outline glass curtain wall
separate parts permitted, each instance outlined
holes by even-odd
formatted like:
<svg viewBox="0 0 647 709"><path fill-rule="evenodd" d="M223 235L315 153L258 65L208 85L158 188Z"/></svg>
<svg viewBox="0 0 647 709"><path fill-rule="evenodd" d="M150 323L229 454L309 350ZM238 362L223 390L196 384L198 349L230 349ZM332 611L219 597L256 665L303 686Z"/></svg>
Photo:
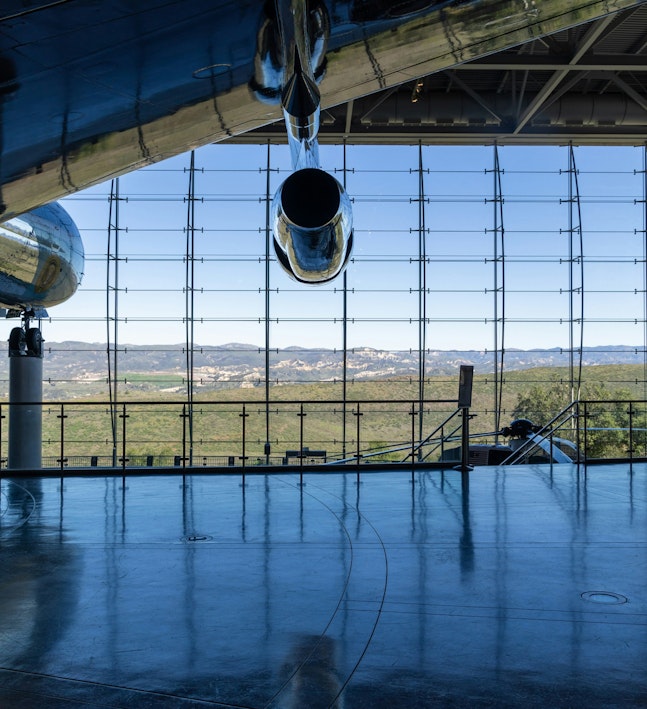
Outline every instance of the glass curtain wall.
<svg viewBox="0 0 647 709"><path fill-rule="evenodd" d="M457 398L459 364L475 365L473 430L495 433L514 416L520 399L533 387L558 392L565 403L589 391L646 397L645 235L646 183L644 148L560 147L322 146L322 166L347 187L354 209L354 253L344 277L317 287L300 286L283 272L274 255L268 214L272 195L291 170L287 146L214 145L150 167L63 200L84 237L87 259L84 283L78 294L41 324L46 341L44 396L47 401L93 399L111 404L111 423L96 434L104 452L118 457L121 403L144 400L184 402L179 424L176 407L167 412L188 441L187 455L214 453L233 453L224 419L230 418L240 445L240 410L200 411L200 402L250 401L243 418L248 455L259 460L307 445L342 457L356 450L357 400L412 400L415 437L422 439L451 408L424 402ZM367 422L379 409L364 404L364 449L387 447L403 440L401 425L390 424L383 404L373 430ZM140 450L171 451L155 418L142 436ZM332 403L278 406L277 401L320 401Z"/></svg>

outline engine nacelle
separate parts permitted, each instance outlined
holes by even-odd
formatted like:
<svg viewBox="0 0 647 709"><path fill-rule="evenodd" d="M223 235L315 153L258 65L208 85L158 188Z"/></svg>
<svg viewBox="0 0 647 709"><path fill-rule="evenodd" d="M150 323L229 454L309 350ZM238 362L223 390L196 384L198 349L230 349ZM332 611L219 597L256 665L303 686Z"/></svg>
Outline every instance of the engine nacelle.
<svg viewBox="0 0 647 709"><path fill-rule="evenodd" d="M64 209L55 202L38 208L0 224L0 307L15 309L43 308L63 302L74 294L82 278L84 263L84 249L77 227Z"/></svg>
<svg viewBox="0 0 647 709"><path fill-rule="evenodd" d="M286 179L277 191L273 199L271 217L276 255L284 270L297 281L310 284L324 283L338 276L347 264L351 252L353 235L351 202L342 185L332 176L319 168L304 168L295 172Z"/></svg>

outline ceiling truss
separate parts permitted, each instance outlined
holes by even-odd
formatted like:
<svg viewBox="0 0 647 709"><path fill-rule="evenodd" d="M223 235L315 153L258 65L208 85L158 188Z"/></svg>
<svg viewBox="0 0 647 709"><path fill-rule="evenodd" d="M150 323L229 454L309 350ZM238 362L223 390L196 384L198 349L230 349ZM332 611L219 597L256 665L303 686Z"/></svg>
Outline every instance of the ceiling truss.
<svg viewBox="0 0 647 709"><path fill-rule="evenodd" d="M647 140L647 6L619 13L470 62L340 105L328 108L322 113L320 139L322 143L445 144L592 144L643 145ZM281 122L238 137L235 142L284 142L284 129Z"/></svg>

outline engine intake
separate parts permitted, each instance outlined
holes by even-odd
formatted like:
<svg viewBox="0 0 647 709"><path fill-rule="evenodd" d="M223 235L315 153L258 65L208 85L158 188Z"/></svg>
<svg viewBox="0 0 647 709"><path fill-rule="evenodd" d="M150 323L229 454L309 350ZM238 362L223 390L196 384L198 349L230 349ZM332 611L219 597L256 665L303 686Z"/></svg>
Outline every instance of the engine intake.
<svg viewBox="0 0 647 709"><path fill-rule="evenodd" d="M325 283L336 277L346 266L352 247L352 210L350 200L342 185L332 176L319 168L305 168L295 172L286 179L276 192L273 200L271 217L273 228L275 250L279 261L286 272L297 281L310 284Z"/></svg>

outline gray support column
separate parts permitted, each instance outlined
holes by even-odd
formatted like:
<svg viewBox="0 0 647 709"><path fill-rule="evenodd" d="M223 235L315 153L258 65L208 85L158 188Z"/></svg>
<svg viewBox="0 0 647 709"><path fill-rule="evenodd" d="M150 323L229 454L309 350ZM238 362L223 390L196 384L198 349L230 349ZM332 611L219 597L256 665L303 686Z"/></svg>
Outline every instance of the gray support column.
<svg viewBox="0 0 647 709"><path fill-rule="evenodd" d="M36 353L22 351L9 348L9 436L8 469L30 469L37 470L42 467L42 386L42 371L43 367L42 352Z"/></svg>

